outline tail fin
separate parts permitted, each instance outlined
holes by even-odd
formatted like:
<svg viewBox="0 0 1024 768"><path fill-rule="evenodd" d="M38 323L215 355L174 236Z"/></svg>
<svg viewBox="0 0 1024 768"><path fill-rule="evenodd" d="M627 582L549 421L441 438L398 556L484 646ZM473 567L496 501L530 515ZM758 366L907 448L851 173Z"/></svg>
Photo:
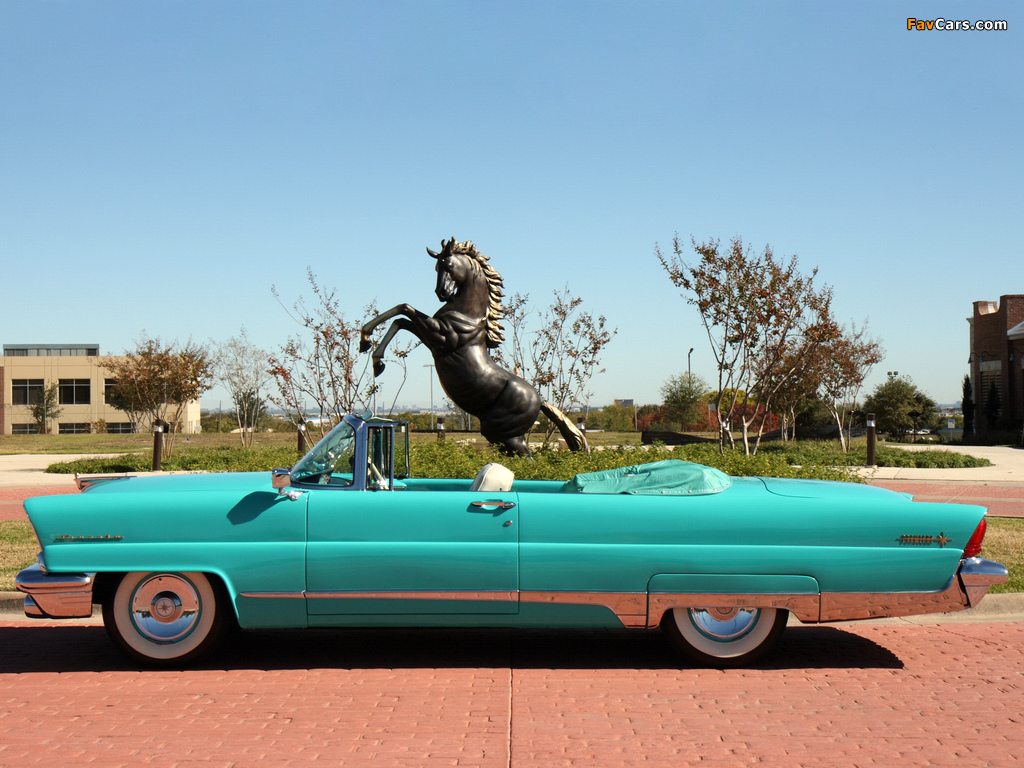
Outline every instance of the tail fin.
<svg viewBox="0 0 1024 768"><path fill-rule="evenodd" d="M541 406L542 411L552 423L556 425L569 450L574 451L582 451L590 453L585 434L572 423L559 409L547 402L543 402Z"/></svg>

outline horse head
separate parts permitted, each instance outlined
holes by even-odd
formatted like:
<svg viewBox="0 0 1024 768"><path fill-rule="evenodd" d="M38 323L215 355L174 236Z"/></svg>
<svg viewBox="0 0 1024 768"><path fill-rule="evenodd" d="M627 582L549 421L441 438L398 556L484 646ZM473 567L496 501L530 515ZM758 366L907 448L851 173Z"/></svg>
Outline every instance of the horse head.
<svg viewBox="0 0 1024 768"><path fill-rule="evenodd" d="M442 241L442 249L440 253L435 252L428 248L426 250L436 261L437 282L435 288L435 294L441 302L449 302L455 298L459 288L472 273L472 265L470 260L465 254L456 252L455 248L458 244L453 237L448 241Z"/></svg>
<svg viewBox="0 0 1024 768"><path fill-rule="evenodd" d="M459 308L471 315L485 317L487 322L487 346L494 349L504 341L501 322L505 310L501 307L502 290L502 279L499 273L489 265L487 257L480 253L471 241L457 242L453 236L449 241L442 241L442 251L438 253L426 248L428 254L436 260L437 279L435 293L440 301L450 303L460 296L460 289L471 281L479 281L472 290L462 294L462 301L473 305Z"/></svg>

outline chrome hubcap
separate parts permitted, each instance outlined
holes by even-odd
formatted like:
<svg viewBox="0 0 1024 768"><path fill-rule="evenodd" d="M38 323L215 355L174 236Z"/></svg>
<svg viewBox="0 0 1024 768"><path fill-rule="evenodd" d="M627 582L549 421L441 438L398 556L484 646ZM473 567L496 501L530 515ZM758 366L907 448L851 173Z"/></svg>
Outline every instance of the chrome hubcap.
<svg viewBox="0 0 1024 768"><path fill-rule="evenodd" d="M133 624L142 636L153 642L167 644L178 642L190 634L199 620L201 604L199 596L194 586L181 576L166 574L151 575L139 584L131 598L131 613Z"/></svg>
<svg viewBox="0 0 1024 768"><path fill-rule="evenodd" d="M761 609L752 609L733 607L714 607L712 608L693 608L688 610L689 618L694 627L704 636L716 642L733 642L747 635L757 624Z"/></svg>

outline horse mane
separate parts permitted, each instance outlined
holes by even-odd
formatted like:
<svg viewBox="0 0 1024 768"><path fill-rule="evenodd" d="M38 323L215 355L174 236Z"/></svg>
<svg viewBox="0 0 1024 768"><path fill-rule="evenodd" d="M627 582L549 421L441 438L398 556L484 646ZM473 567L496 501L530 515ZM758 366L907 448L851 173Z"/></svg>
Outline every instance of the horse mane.
<svg viewBox="0 0 1024 768"><path fill-rule="evenodd" d="M506 313L501 303L503 296L503 280L501 276L489 263L488 257L479 252L471 241L458 242L453 238L443 246L451 248L450 253L464 255L470 258L483 275L487 282L489 299L486 318L487 340L487 348L498 348L504 340L502 319Z"/></svg>

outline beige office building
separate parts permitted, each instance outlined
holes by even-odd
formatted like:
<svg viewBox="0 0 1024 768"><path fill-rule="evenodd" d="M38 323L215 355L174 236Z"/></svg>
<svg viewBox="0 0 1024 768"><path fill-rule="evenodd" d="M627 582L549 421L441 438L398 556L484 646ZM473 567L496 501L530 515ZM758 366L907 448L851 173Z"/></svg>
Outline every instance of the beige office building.
<svg viewBox="0 0 1024 768"><path fill-rule="evenodd" d="M101 356L98 344L42 345L3 345L3 356L0 360L0 435L37 434L38 426L30 410L30 405L38 401L46 387L58 383L59 416L49 422L49 433L74 434L104 431L111 433L131 433L132 425L125 413L106 404L107 390L115 384L102 364L111 356ZM200 406L198 401L191 401L188 405L182 418L181 431L192 434L200 431Z"/></svg>

